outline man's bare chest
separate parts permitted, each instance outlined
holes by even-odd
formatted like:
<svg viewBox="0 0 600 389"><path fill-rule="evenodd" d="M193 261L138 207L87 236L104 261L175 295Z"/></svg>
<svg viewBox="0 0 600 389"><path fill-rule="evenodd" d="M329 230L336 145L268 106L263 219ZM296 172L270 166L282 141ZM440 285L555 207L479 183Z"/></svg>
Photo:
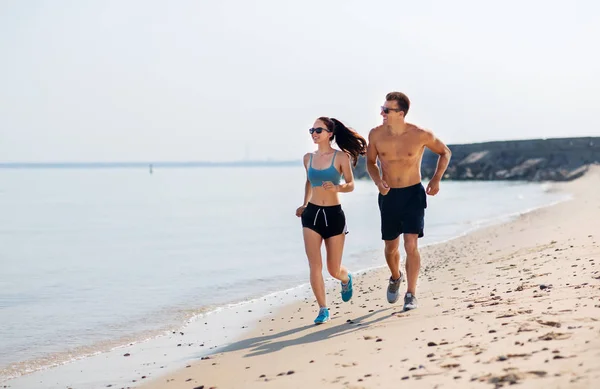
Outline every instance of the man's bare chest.
<svg viewBox="0 0 600 389"><path fill-rule="evenodd" d="M377 141L376 146L379 155L382 160L393 161L410 160L419 158L423 150L423 146L419 140L409 137L383 137Z"/></svg>

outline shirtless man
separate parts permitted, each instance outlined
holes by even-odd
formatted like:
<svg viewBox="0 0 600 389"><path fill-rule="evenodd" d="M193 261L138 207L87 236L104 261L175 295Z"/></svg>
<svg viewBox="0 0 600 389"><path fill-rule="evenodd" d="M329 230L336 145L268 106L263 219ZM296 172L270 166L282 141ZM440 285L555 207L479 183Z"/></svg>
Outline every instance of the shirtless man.
<svg viewBox="0 0 600 389"><path fill-rule="evenodd" d="M400 235L404 233L404 246L407 254L406 267L408 278L407 291L404 298L404 310L417 309L416 288L420 267L420 255L418 249L418 239L424 235L424 213L427 206L426 194L434 196L438 193L440 182L451 158L451 150L430 131L406 122L405 118L411 104L407 96L399 92L387 93L385 104L381 108L383 124L371 130L368 138L367 161L367 171L379 190L378 201L381 219L381 230L382 238L385 242L385 256L391 275L387 291L388 303L394 303L398 300L400 283L403 275L400 271L400 258L399 247ZM421 161L425 147L439 155L435 174L429 182L426 191L421 182ZM381 172L376 164L379 157Z"/></svg>

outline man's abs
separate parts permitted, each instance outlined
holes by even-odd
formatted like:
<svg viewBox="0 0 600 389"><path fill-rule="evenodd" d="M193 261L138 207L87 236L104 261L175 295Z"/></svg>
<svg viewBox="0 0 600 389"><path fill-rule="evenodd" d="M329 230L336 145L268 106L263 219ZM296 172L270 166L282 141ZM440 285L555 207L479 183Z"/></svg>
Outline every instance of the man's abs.
<svg viewBox="0 0 600 389"><path fill-rule="evenodd" d="M377 155L381 165L382 175L382 179L392 188L400 188L412 186L421 182L421 161L424 150L424 145L422 139L422 130L416 126L409 124L405 133L398 134L393 134L383 127L379 128L377 132L373 137L373 141L376 147Z"/></svg>
<svg viewBox="0 0 600 389"><path fill-rule="evenodd" d="M402 188L411 186L421 182L420 159L416 161L411 161L411 163L406 163L409 161L381 161L382 173L382 178L390 188Z"/></svg>

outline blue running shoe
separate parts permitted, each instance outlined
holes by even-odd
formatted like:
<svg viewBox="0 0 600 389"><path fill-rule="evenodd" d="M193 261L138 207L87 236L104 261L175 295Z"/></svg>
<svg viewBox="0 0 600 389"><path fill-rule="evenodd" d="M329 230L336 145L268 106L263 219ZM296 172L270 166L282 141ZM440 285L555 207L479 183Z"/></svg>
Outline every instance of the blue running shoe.
<svg viewBox="0 0 600 389"><path fill-rule="evenodd" d="M342 299L345 302L349 301L351 298L353 294L352 280L352 276L349 272L348 275L349 279L347 284L341 283L342 289L341 293Z"/></svg>
<svg viewBox="0 0 600 389"><path fill-rule="evenodd" d="M319 313L316 319L314 320L315 324L322 324L328 321L329 321L329 312L328 308L324 307L322 308L320 308Z"/></svg>

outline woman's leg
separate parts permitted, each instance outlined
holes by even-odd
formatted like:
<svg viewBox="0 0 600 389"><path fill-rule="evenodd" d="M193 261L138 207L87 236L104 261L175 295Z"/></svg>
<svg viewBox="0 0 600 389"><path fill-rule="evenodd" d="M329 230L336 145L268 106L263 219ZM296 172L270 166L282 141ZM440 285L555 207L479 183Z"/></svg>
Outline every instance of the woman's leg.
<svg viewBox="0 0 600 389"><path fill-rule="evenodd" d="M342 285L341 296L343 301L346 302L350 300L353 293L352 276L345 267L341 264L342 260L343 248L345 240L345 233L332 237L325 240L325 243L327 251L327 262L328 270L331 276L341 281Z"/></svg>
<svg viewBox="0 0 600 389"><path fill-rule="evenodd" d="M342 260L343 249L345 241L345 234L341 234L329 238L325 240L325 245L327 252L327 266L329 274L334 278L339 280L343 283L347 283L349 279L348 276L348 270L341 264Z"/></svg>
<svg viewBox="0 0 600 389"><path fill-rule="evenodd" d="M310 281L312 289L320 308L326 307L326 300L325 287L322 272L322 264L321 249L322 239L320 235L314 231L308 228L303 228L303 234L306 254L309 262L310 274Z"/></svg>

